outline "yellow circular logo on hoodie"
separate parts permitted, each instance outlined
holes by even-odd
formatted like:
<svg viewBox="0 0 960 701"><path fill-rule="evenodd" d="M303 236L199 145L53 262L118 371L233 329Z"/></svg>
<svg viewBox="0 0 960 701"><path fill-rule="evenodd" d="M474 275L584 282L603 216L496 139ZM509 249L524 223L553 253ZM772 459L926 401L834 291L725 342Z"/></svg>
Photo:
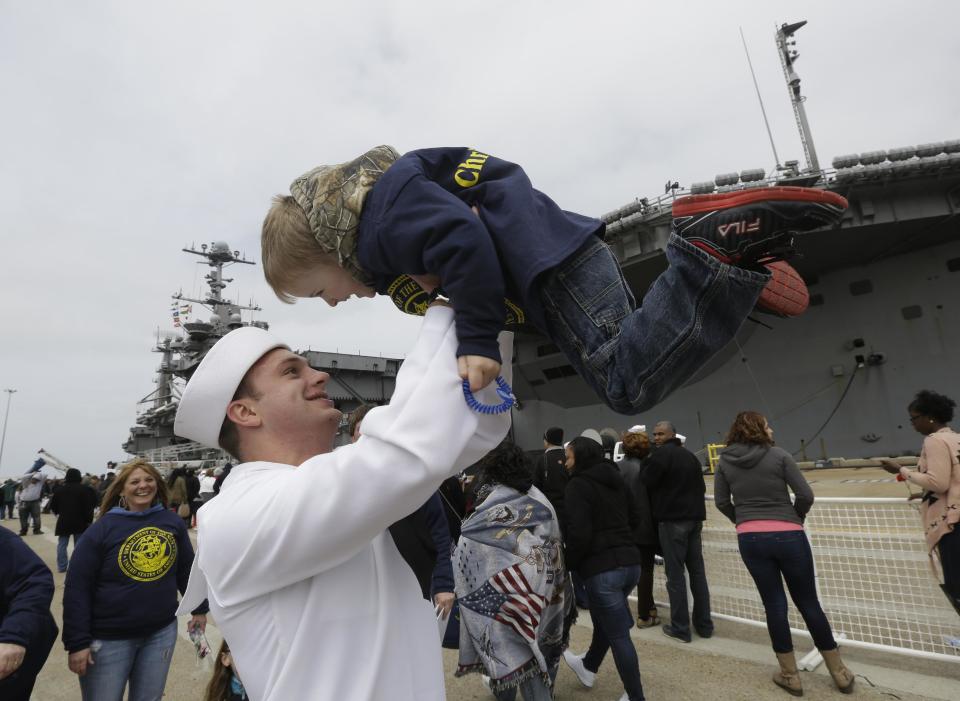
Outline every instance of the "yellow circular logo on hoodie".
<svg viewBox="0 0 960 701"><path fill-rule="evenodd" d="M154 581L164 576L176 562L177 550L176 540L173 534L157 527L146 527L136 531L125 540L118 553L118 565L125 575L137 581L146 582Z"/></svg>

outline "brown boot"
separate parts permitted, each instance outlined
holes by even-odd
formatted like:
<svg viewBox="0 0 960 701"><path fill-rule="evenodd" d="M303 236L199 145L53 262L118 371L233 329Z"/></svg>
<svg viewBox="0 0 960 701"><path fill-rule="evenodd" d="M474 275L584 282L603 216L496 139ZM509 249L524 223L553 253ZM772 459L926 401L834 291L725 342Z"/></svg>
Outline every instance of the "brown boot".
<svg viewBox="0 0 960 701"><path fill-rule="evenodd" d="M848 694L852 693L855 681L855 676L844 664L839 653L839 647L832 650L821 650L820 652L832 678L839 690L843 693Z"/></svg>
<svg viewBox="0 0 960 701"><path fill-rule="evenodd" d="M638 617L637 627L642 629L652 627L660 624L660 619L658 615L658 611L656 607L650 609L648 618Z"/></svg>
<svg viewBox="0 0 960 701"><path fill-rule="evenodd" d="M794 653L792 651L788 653L776 653L777 658L780 665L780 671L774 674L772 678L773 682L794 696L803 696L803 691L801 682Z"/></svg>

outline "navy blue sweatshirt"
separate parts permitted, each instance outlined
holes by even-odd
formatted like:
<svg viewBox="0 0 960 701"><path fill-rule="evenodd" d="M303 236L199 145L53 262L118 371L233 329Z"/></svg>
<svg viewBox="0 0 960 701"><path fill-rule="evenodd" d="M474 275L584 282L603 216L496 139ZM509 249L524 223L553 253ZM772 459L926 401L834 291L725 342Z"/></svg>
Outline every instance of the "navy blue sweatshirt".
<svg viewBox="0 0 960 701"><path fill-rule="evenodd" d="M63 598L63 640L68 653L88 648L92 639L126 639L150 635L175 620L179 592L185 592L194 554L183 520L160 504L142 512L131 512L118 508L113 509L87 529L77 544L67 574ZM193 613L207 613L206 602Z"/></svg>
<svg viewBox="0 0 960 701"><path fill-rule="evenodd" d="M694 454L683 447L679 439L673 437L653 451L647 459L646 468L640 476L647 488L654 521L702 521L706 520L705 501L705 484L702 467L699 460Z"/></svg>
<svg viewBox="0 0 960 701"><path fill-rule="evenodd" d="M435 492L425 504L411 514L390 526L389 531L400 554L410 567L417 579L424 598L428 600L438 592L454 592L454 579L451 558L451 542L447 520L439 494Z"/></svg>
<svg viewBox="0 0 960 701"><path fill-rule="evenodd" d="M636 544L635 536L640 516L637 504L615 465L611 461L604 460L596 464L574 470L566 487L564 498L567 524L564 530L567 562L569 569L586 578L621 567L639 564L641 556Z"/></svg>
<svg viewBox="0 0 960 701"><path fill-rule="evenodd" d="M509 308L513 320L530 322L544 331L544 313L538 297L537 277L560 264L593 236L603 236L604 224L600 220L561 210L550 198L535 189L520 166L465 147L418 149L404 155L383 174L366 197L360 222L357 249L358 263L373 276L376 292L390 295L401 309L408 307L414 284L404 285L405 275L436 274L454 309L459 342L458 355L479 355L502 362L496 337L508 316L506 297L520 304ZM470 208L477 207L479 217Z"/></svg>
<svg viewBox="0 0 960 701"><path fill-rule="evenodd" d="M41 646L40 641L46 639L45 653L56 638L57 628L49 609L54 592L53 577L49 569L37 555L14 533L0 526L0 643L16 644L28 648L28 654L34 654Z"/></svg>

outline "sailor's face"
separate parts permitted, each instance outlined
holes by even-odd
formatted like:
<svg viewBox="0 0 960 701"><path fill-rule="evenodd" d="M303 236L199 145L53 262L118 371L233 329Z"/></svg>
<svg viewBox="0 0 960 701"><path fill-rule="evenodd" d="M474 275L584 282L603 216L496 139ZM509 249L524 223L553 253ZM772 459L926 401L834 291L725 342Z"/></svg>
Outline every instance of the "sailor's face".
<svg viewBox="0 0 960 701"><path fill-rule="evenodd" d="M375 293L373 289L359 282L344 269L332 262L317 264L308 271L301 273L293 280L289 292L297 298L321 298L329 305L333 307L353 296L360 297L373 297Z"/></svg>
<svg viewBox="0 0 960 701"><path fill-rule="evenodd" d="M123 487L122 492L127 509L131 511L144 511L152 505L157 492L157 487L155 479L151 474L140 468L136 468L130 473Z"/></svg>
<svg viewBox="0 0 960 701"><path fill-rule="evenodd" d="M276 433L305 430L316 430L319 424L331 423L336 427L339 423L341 413L327 395L325 386L330 376L325 372L316 370L310 367L304 358L285 349L276 349L266 354L251 370L250 381L257 395L255 402L258 414L266 425Z"/></svg>

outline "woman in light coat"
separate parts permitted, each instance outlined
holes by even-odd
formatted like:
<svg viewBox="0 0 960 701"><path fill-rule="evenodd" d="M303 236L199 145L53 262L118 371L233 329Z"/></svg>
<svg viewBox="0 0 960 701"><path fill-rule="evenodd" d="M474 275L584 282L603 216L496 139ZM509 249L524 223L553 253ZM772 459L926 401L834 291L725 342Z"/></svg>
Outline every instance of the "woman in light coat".
<svg viewBox="0 0 960 701"><path fill-rule="evenodd" d="M916 470L908 469L891 460L883 460L884 468L897 475L899 480L911 482L922 487L921 518L927 544L932 556L935 551L939 557L944 579L942 587L949 600L960 614L960 499L960 435L947 424L953 419L956 403L946 396L925 390L918 393L908 407L911 424L916 431L925 437Z"/></svg>

